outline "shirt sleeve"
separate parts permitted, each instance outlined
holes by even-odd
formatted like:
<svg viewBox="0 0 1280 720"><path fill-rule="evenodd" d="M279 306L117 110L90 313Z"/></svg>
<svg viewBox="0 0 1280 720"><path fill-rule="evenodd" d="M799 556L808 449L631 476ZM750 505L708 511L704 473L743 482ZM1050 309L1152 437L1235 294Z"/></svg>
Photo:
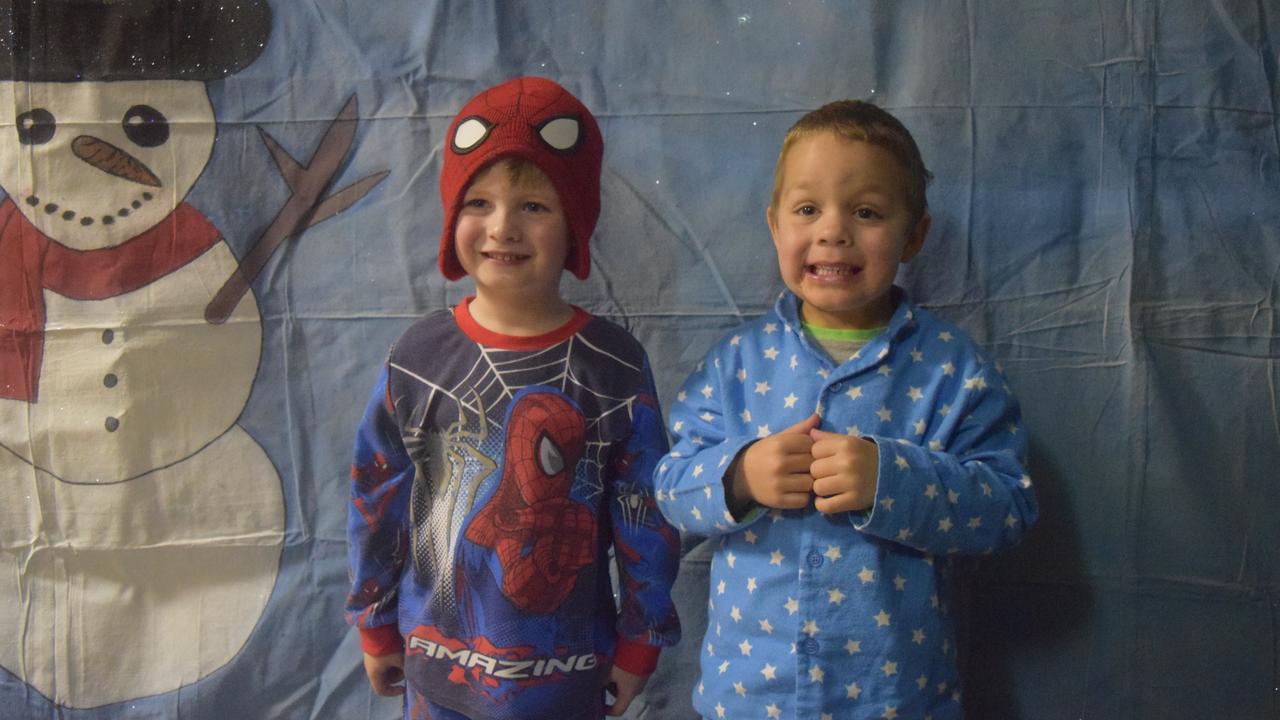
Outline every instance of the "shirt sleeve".
<svg viewBox="0 0 1280 720"><path fill-rule="evenodd" d="M721 360L714 348L683 384L670 411L670 430L675 441L671 451L660 461L655 476L659 506L668 519L683 532L704 536L721 535L741 529L758 519L759 513L751 512L740 518L735 518L727 503L724 478L736 457L754 438L729 436L725 413L735 411L728 404L721 378Z"/></svg>
<svg viewBox="0 0 1280 720"><path fill-rule="evenodd" d="M948 385L939 409L956 420L946 423L923 445L883 437L867 436L879 446L878 484L875 502L868 512L851 514L857 530L931 553L983 554L1016 544L1039 515L1030 477L1025 471L1026 435L1017 401L1006 386L1002 375L979 355L958 369L959 376Z"/></svg>
<svg viewBox="0 0 1280 720"><path fill-rule="evenodd" d="M644 384L633 401L631 433L624 447L619 449L613 461L613 490L609 509L619 581L618 649L614 661L621 669L646 676L654 671L660 647L674 645L680 638L681 631L671 593L678 569L680 544L678 533L663 517L656 506L653 489L653 469L667 449L667 441L647 359L644 364Z"/></svg>
<svg viewBox="0 0 1280 720"><path fill-rule="evenodd" d="M357 430L351 474L350 499L348 511L348 553L351 588L345 604L345 618L360 631L363 650L372 655L382 655L404 649L398 628L398 587L408 548L407 511L414 470L403 444L388 391L388 371L383 367Z"/></svg>

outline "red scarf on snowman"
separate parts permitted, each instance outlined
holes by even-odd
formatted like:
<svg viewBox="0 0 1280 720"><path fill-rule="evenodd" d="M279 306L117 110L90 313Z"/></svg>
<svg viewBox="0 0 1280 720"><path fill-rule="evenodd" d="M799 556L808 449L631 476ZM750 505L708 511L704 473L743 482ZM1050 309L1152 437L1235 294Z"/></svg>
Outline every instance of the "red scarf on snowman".
<svg viewBox="0 0 1280 720"><path fill-rule="evenodd" d="M0 203L0 397L37 402L46 320L43 293L46 289L75 300L101 300L136 290L186 265L217 242L221 234L198 210L183 202L171 215L147 231L116 246L93 250L73 250L50 239L25 218L10 198Z"/></svg>

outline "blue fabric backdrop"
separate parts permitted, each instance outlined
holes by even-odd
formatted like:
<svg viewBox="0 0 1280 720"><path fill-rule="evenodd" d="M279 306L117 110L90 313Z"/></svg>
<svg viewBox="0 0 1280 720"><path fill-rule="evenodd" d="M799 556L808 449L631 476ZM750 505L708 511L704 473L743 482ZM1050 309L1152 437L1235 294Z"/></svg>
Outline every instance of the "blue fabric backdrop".
<svg viewBox="0 0 1280 720"><path fill-rule="evenodd" d="M605 137L604 206L588 281L564 280L571 301L628 326L650 350L664 404L712 340L767 306L780 286L764 218L778 142L801 113L834 98L869 98L891 110L913 131L936 178L929 190L934 226L922 254L899 277L914 299L966 328L1000 358L1027 417L1043 517L1027 542L1013 553L975 563L963 595L967 705L973 718L1275 718L1280 716L1280 434L1277 297L1280 292L1280 6L1272 0L868 2L597 2L275 0L271 36L256 62L208 86L220 132L211 159L189 197L243 254L288 197L255 128L305 159L348 95L359 100L358 130L338 185L384 170L391 174L359 203L283 246L253 285L263 320L262 360L239 425L266 450L284 486L285 532L278 576L257 625L233 660L178 690L88 709L61 708L11 674L0 670L0 716L28 718L398 718L398 702L370 696L354 634L343 623L347 470L353 428L388 345L415 317L468 295L468 283L446 283L434 268L441 216L437 190L442 134L454 111L478 90L517 74L542 74L564 84L598 114ZM632 718L689 719L710 553L690 541L678 592L688 639L668 653Z"/></svg>

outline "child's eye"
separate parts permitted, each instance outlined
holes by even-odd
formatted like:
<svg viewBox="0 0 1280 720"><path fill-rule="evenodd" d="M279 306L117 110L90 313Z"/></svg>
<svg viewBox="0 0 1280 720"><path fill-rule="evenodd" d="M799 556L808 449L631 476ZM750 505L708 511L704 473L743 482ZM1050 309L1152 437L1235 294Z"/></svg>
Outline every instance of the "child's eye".
<svg viewBox="0 0 1280 720"><path fill-rule="evenodd" d="M817 214L818 210L815 206L808 204L800 206L796 210L796 214L804 216L811 216Z"/></svg>
<svg viewBox="0 0 1280 720"><path fill-rule="evenodd" d="M486 201L482 198L471 198L464 201L464 207L471 208L482 208L486 206Z"/></svg>
<svg viewBox="0 0 1280 720"><path fill-rule="evenodd" d="M526 212L544 212L548 210L547 206L541 203L534 201L525 202L523 207Z"/></svg>
<svg viewBox="0 0 1280 720"><path fill-rule="evenodd" d="M867 220L875 219L879 217L879 213L870 208L864 207L856 209L854 213L857 218Z"/></svg>

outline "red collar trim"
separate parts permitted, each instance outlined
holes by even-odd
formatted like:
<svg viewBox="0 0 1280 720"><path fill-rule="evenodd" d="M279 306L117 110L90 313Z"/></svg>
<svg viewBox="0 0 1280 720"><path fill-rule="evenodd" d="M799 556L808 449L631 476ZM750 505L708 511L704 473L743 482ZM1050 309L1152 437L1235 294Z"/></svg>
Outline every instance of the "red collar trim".
<svg viewBox="0 0 1280 720"><path fill-rule="evenodd" d="M460 329L471 339L479 344L504 350L525 351L544 349L562 342L577 333L592 320L593 316L576 306L571 306L573 315L565 324L550 332L534 336L516 336L497 333L483 327L474 318L469 311L469 306L475 296L469 296L453 308L453 315Z"/></svg>

